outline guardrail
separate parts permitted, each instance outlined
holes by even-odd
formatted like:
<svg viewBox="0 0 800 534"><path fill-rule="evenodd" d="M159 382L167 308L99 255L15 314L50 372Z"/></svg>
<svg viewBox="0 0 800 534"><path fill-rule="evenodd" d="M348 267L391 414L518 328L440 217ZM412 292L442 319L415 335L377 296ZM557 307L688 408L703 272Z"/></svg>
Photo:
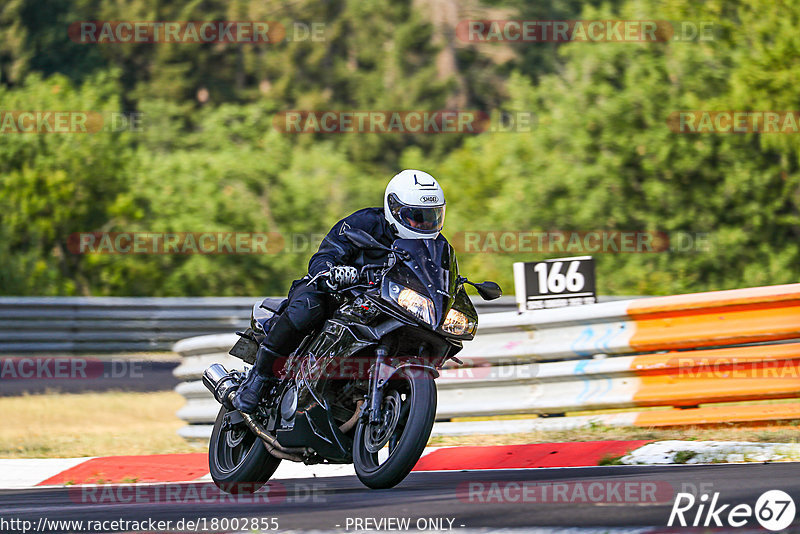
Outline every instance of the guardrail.
<svg viewBox="0 0 800 534"><path fill-rule="evenodd" d="M259 299L255 297L169 297L159 298L137 297L0 297L0 353L63 352L106 352L169 351L174 343L187 337L208 334L233 332L248 325L252 307ZM515 309L513 297L506 297L492 303L476 302L479 311L485 312Z"/></svg>
<svg viewBox="0 0 800 534"><path fill-rule="evenodd" d="M511 431L540 428L568 428L591 424L654 426L800 419L800 402L744 406L719 403L800 398L800 289L800 284L785 285L622 301L523 313L496 313L481 315L478 336L458 355L469 367L445 370L437 381L439 396L435 434L481 432L506 426ZM189 439L206 439L219 406L197 380L206 365L220 360L229 368L241 368L241 361L226 355L236 336L207 336L181 341L173 348L185 358L174 374L184 382L176 389L187 398L187 403L177 414L190 424L178 433ZM518 414L563 415L567 412L655 407L659 410L549 418L522 422L458 423L443 422L453 418Z"/></svg>

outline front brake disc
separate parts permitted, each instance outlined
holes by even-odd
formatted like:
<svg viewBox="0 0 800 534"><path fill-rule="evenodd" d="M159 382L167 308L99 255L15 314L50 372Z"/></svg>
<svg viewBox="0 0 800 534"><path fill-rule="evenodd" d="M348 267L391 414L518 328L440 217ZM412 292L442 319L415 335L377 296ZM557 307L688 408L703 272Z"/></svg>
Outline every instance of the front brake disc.
<svg viewBox="0 0 800 534"><path fill-rule="evenodd" d="M382 423L378 425L368 424L365 430L366 434L365 447L369 453L376 453L386 445L397 427L402 406L402 401L400 395L397 391L393 390L384 397L383 406L383 414Z"/></svg>

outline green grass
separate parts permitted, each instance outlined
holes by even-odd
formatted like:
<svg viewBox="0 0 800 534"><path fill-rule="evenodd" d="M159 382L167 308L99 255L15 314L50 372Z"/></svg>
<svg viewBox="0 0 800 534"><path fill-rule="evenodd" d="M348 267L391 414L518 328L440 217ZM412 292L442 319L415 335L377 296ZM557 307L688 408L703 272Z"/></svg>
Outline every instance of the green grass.
<svg viewBox="0 0 800 534"><path fill-rule="evenodd" d="M672 461L676 464L684 464L688 463L688 461L697 456L698 452L694 451L687 450L677 451Z"/></svg>
<svg viewBox="0 0 800 534"><path fill-rule="evenodd" d="M619 465L623 465L621 460L624 455L612 456L614 455L606 455L598 461L598 466Z"/></svg>

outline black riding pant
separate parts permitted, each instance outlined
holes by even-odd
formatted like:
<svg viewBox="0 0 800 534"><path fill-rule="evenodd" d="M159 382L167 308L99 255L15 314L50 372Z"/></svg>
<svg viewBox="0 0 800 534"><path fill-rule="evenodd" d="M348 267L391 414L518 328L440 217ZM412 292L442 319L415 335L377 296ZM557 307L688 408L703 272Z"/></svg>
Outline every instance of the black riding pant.
<svg viewBox="0 0 800 534"><path fill-rule="evenodd" d="M277 317L262 344L270 351L259 351L256 365L260 374L267 375L275 375L283 366L286 357L297 348L304 337L312 330L320 326L333 312L334 302L333 298L329 293L319 290L313 285L307 285L307 280L303 279L293 284L288 296L289 300L286 308L281 315Z"/></svg>

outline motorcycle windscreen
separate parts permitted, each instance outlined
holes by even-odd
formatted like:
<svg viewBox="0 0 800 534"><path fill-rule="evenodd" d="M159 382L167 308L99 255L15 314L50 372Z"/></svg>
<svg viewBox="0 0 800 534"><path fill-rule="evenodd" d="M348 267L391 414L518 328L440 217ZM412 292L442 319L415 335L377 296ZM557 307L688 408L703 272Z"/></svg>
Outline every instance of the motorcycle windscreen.
<svg viewBox="0 0 800 534"><path fill-rule="evenodd" d="M448 242L440 235L435 239L401 239L395 240L394 245L410 254L410 259L404 260L399 260L389 275L391 279L430 298L434 304L435 318L434 327L441 324L446 313L453 304L455 297L456 281L458 277L458 267L455 252Z"/></svg>

